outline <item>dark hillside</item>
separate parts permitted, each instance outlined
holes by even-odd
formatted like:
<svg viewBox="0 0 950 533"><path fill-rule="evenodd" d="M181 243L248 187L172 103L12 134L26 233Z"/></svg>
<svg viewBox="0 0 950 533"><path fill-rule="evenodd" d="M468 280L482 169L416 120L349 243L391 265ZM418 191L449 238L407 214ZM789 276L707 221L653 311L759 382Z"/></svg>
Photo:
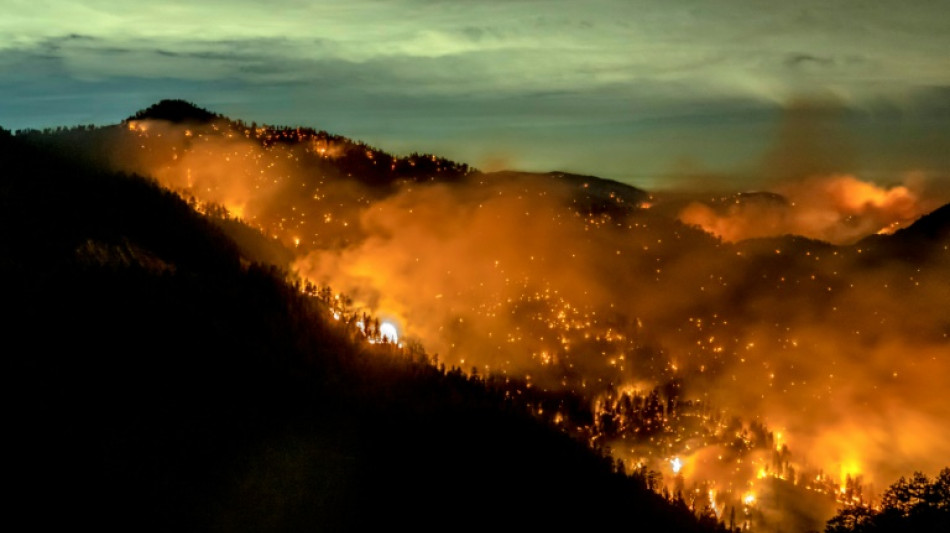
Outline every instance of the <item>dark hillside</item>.
<svg viewBox="0 0 950 533"><path fill-rule="evenodd" d="M171 193L142 178L110 173L59 155L26 139L0 137L0 276L3 286L3 352L10 421L12 507L16 521L41 531L86 526L108 531L239 531L362 530L383 525L445 530L511 526L550 527L622 525L643 530L698 531L702 529L686 507L676 508L643 487L641 481L616 474L610 461L527 415L523 409L457 371L442 372L424 362L394 356L390 346L353 345L327 320L320 303L286 284L280 271L253 265L221 230Z"/></svg>
<svg viewBox="0 0 950 533"><path fill-rule="evenodd" d="M941 207L915 221L913 224L890 235L873 235L863 239L854 245L855 248L861 248L867 251L866 261L870 263L877 263L889 261L899 257L902 261L922 263L928 260L931 256L939 253L942 247L950 238L950 204Z"/></svg>

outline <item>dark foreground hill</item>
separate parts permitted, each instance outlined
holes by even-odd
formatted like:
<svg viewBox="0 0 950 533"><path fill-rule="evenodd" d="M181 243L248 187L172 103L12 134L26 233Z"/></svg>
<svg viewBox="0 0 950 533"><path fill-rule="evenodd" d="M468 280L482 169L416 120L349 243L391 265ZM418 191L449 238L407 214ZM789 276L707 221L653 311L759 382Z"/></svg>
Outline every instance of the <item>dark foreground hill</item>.
<svg viewBox="0 0 950 533"><path fill-rule="evenodd" d="M705 531L686 507L675 507L645 488L642 481L615 473L612 462L536 420L479 381L389 354L390 348L354 345L326 321L318 302L285 283L282 272L252 264L222 232L176 196L143 179L107 172L6 134L0 137L0 272L3 322L0 326L8 417L8 476L14 520L38 531L88 526L101 531L244 531L361 530L382 526L427 530L598 527L620 525L638 530Z"/></svg>

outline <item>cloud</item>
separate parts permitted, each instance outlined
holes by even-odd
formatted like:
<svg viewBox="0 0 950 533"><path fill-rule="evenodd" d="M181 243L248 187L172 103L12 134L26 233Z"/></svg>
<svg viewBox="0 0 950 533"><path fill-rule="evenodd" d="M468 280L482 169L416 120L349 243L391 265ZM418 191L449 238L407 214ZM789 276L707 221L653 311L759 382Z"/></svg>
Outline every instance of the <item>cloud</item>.
<svg viewBox="0 0 950 533"><path fill-rule="evenodd" d="M950 86L941 40L940 21L929 2L908 3L900 10L811 2L772 7L766 15L747 0L671 6L661 2L504 2L361 1L330 5L318 2L288 4L276 9L250 1L113 5L104 1L58 2L42 9L33 2L10 2L0 23L0 85L22 96L0 110L0 122L9 127L63 124L61 108L34 107L29 100L40 95L72 99L91 111L84 116L97 123L115 120L162 97L184 97L220 111L264 121L311 125L365 138L395 150L442 150L469 162L514 143L519 147L511 163L531 169L562 168L657 184L677 161L687 157L704 163L716 174L751 174L741 165L760 144L776 113L791 99L804 95L835 96L846 109L876 111L887 104L905 113L860 128L880 137L899 127L922 143L877 142L862 152L877 158L883 147L925 158L928 169L945 152L937 149L946 139L946 128L933 130L931 108L945 105L933 88ZM119 108L114 96L124 86L139 97L134 107Z"/></svg>
<svg viewBox="0 0 950 533"><path fill-rule="evenodd" d="M799 67L811 64L821 67L829 67L835 65L836 61L834 59L826 57L820 57L809 54L793 54L786 59L785 63L792 67Z"/></svg>
<svg viewBox="0 0 950 533"><path fill-rule="evenodd" d="M548 2L540 15L537 2L485 3L359 2L328 8L318 3L296 4L273 10L250 1L237 4L173 2L162 6L131 5L118 8L107 2L66 3L42 10L28 2L14 3L0 27L7 39L0 40L0 49L22 49L65 36L82 35L87 42L107 41L117 48L158 49L175 53L218 53L219 43L230 42L240 55L260 55L291 62L345 61L360 64L376 60L452 58L466 64L452 74L461 85L487 78L492 87L515 81L534 90L544 83L565 87L596 87L603 83L685 81L687 86L761 97L756 91L779 91L771 97L781 100L791 95L782 92L788 74L765 66L808 63L826 66L825 78L810 81L814 91L842 88L856 96L873 75L875 90L896 91L924 80L933 85L935 76L948 80L933 32L940 28L926 2L904 7L898 14L869 7L854 10L845 5L779 6L762 17L746 2L723 3L712 9L672 7L651 1L639 5L607 1L581 7L569 2ZM875 71L841 68L846 63L827 60L829 49L837 56L874 57L878 61ZM434 63L428 74L437 78L444 65ZM81 64L94 77L95 62ZM180 76L199 75L199 70L186 69ZM901 59L912 54L915 60L911 65ZM135 59L122 66L133 69Z"/></svg>

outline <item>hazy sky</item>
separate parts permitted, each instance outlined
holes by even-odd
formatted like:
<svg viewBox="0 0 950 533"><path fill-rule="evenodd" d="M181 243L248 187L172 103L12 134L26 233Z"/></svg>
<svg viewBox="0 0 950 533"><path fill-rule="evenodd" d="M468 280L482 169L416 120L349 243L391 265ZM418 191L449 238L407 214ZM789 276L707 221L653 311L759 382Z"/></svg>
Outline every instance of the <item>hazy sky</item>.
<svg viewBox="0 0 950 533"><path fill-rule="evenodd" d="M834 130L848 148L851 170L884 182L909 169L947 176L950 164L950 0L765 2L749 0L691 1L394 0L302 1L127 1L3 0L0 32L0 125L10 129L84 123L111 124L162 98L183 98L232 117L269 123L310 126L354 137L393 152L430 151L486 168L504 166L538 170L560 169L600 175L651 187L674 185L678 175L733 174L735 180L755 177L790 109L805 101L836 107Z"/></svg>

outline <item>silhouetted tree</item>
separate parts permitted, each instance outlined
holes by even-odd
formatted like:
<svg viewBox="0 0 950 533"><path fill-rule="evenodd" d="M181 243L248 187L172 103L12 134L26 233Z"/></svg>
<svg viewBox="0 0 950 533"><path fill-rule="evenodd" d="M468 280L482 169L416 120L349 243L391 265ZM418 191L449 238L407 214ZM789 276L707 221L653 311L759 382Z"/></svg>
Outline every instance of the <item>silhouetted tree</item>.
<svg viewBox="0 0 950 533"><path fill-rule="evenodd" d="M931 482L923 473L915 472L910 479L901 478L887 489L882 497L882 505L879 511L859 505L849 506L842 509L826 525L826 533L883 533L908 531L919 532L943 532L950 531L950 468L946 468Z"/></svg>

